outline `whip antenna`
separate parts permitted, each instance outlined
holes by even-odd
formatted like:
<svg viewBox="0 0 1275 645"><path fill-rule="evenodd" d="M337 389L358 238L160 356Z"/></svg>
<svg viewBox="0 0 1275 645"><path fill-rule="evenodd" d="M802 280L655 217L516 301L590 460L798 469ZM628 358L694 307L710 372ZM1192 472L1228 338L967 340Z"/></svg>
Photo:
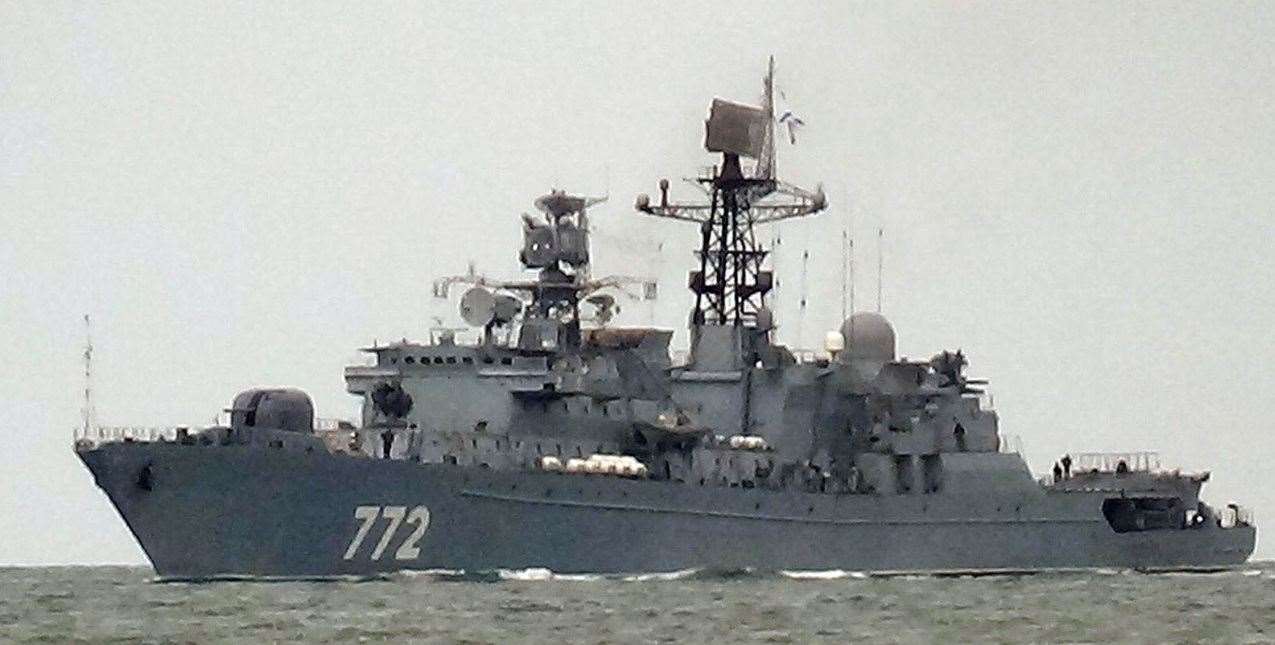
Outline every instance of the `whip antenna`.
<svg viewBox="0 0 1275 645"><path fill-rule="evenodd" d="M883 228L878 228L878 243L877 247L878 261L877 312L880 313L882 309L883 273Z"/></svg>
<svg viewBox="0 0 1275 645"><path fill-rule="evenodd" d="M91 331L91 320L89 315L85 314L83 318L85 329L85 343L82 356L84 371L84 401L82 411L82 437L89 438L91 430L96 426L96 414L93 393L92 362L93 346Z"/></svg>

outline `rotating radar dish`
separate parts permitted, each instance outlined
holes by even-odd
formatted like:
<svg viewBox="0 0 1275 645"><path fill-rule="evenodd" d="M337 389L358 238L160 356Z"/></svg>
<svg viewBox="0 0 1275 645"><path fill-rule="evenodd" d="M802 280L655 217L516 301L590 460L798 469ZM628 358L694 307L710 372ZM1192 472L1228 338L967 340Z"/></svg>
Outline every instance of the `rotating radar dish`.
<svg viewBox="0 0 1275 645"><path fill-rule="evenodd" d="M584 211L587 208L605 201L606 197L587 197L568 194L562 190L553 190L549 193L535 200L534 205L540 211L556 218Z"/></svg>
<svg viewBox="0 0 1275 645"><path fill-rule="evenodd" d="M469 325L477 327L484 327L494 320L496 304L495 298L491 292L481 287L474 287L465 292L461 299L459 308L462 319Z"/></svg>

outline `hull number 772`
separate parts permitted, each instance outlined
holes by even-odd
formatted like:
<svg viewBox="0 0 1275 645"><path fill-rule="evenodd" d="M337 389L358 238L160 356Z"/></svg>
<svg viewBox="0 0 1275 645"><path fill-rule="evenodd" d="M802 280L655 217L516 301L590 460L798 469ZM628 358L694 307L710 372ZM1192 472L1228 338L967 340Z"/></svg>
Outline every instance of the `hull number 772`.
<svg viewBox="0 0 1275 645"><path fill-rule="evenodd" d="M404 506L358 506L354 511L354 518L362 521L344 554L344 560L353 560L372 531L378 518L384 518L389 521L369 554L371 560L380 560L389 546L395 534L403 524L415 527L392 554L395 560L414 560L420 555L419 542L424 535L430 523L430 514L427 508L422 505L409 509Z"/></svg>

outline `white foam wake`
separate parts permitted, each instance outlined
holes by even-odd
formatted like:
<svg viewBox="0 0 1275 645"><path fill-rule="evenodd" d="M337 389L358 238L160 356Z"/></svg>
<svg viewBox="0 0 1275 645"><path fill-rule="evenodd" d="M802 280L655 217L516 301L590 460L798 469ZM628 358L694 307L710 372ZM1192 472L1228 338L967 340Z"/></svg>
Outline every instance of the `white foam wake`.
<svg viewBox="0 0 1275 645"><path fill-rule="evenodd" d="M838 569L830 570L780 570L779 573L783 576L791 579L802 580L831 580L849 578L853 578L860 579L868 577L866 573L858 571L849 571Z"/></svg>
<svg viewBox="0 0 1275 645"><path fill-rule="evenodd" d="M684 569L679 571L648 573L631 575L623 577L622 580L633 582L658 581L669 581L685 579L698 573L700 569Z"/></svg>

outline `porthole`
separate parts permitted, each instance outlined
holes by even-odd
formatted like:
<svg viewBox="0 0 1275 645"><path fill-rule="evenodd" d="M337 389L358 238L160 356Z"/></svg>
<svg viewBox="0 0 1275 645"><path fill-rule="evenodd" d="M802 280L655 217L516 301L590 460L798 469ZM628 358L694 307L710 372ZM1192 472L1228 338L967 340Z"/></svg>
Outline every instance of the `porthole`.
<svg viewBox="0 0 1275 645"><path fill-rule="evenodd" d="M443 364L443 362L444 362L442 357L434 357L433 359L433 363L437 365L439 364Z"/></svg>
<svg viewBox="0 0 1275 645"><path fill-rule="evenodd" d="M446 358L446 363L449 364L456 364L456 359L454 356L450 356Z"/></svg>
<svg viewBox="0 0 1275 645"><path fill-rule="evenodd" d="M405 364L414 364L415 362L415 358L410 356L409 356L404 359Z"/></svg>

